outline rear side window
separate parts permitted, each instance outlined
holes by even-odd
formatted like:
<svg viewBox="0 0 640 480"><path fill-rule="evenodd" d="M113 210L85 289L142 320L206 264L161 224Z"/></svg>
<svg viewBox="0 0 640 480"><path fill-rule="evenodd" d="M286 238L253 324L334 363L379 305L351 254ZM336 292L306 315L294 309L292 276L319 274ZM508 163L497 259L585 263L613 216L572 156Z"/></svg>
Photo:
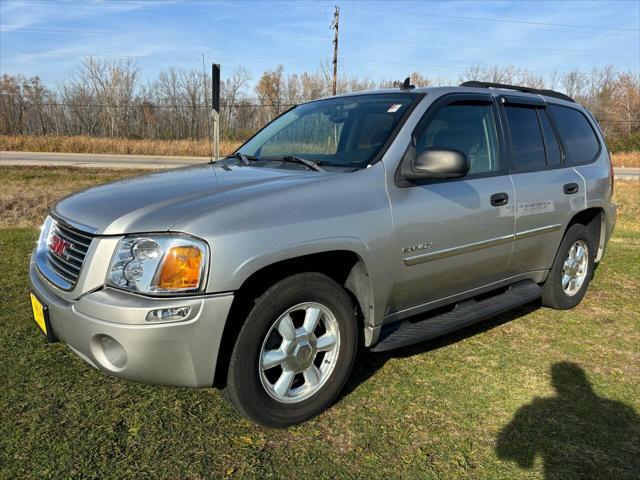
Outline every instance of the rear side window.
<svg viewBox="0 0 640 480"><path fill-rule="evenodd" d="M529 107L510 105L506 105L505 110L511 134L512 160L516 170L523 171L534 170L546 167L544 142L536 110L534 107Z"/></svg>
<svg viewBox="0 0 640 480"><path fill-rule="evenodd" d="M424 132L416 140L416 151L418 155L427 148L434 147L456 149L464 152L468 157L470 164L469 174L483 174L498 171L500 167L498 156L498 139L492 105L488 103L465 103L461 102L448 105L440 109L432 119Z"/></svg>
<svg viewBox="0 0 640 480"><path fill-rule="evenodd" d="M560 147L554 130L545 110L541 109L538 112L543 132L546 152L547 162L552 167L560 164L562 159Z"/></svg>
<svg viewBox="0 0 640 480"><path fill-rule="evenodd" d="M585 116L580 111L570 108L554 105L550 105L559 133L564 142L568 151L568 154L573 163L583 163L588 162L594 159L600 149L600 145L590 124Z"/></svg>

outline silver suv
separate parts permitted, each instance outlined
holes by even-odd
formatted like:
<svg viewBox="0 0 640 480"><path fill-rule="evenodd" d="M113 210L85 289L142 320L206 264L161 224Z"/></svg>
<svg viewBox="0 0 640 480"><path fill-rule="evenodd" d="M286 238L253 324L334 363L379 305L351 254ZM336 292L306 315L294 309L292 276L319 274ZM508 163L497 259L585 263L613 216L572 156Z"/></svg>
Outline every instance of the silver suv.
<svg viewBox="0 0 640 480"><path fill-rule="evenodd" d="M613 174L602 132L588 111L561 93L474 82L455 87L386 90L345 95L301 104L276 118L225 160L129 179L83 191L58 202L45 222L30 267L34 317L49 341L61 340L94 367L117 377L154 384L222 388L227 399L244 415L263 425L282 427L310 418L331 404L346 383L359 346L380 352L427 340L538 299L547 307L569 309L581 301L614 227Z"/></svg>

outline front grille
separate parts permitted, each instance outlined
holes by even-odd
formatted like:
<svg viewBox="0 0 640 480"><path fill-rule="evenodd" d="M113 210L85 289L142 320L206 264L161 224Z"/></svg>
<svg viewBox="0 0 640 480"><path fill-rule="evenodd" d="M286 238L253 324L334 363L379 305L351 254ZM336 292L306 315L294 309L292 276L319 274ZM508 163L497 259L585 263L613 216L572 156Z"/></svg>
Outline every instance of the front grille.
<svg viewBox="0 0 640 480"><path fill-rule="evenodd" d="M88 250L91 243L94 238L92 234L79 230L64 223L54 220L46 253L46 261L52 270L69 284L71 289L76 284ZM61 240L54 240L56 236Z"/></svg>

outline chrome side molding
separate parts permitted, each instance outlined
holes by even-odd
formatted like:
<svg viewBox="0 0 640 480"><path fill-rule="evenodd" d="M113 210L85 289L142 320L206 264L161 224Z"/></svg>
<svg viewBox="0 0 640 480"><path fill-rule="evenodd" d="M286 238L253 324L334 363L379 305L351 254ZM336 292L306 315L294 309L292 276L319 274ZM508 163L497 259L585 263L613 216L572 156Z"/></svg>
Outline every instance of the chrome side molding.
<svg viewBox="0 0 640 480"><path fill-rule="evenodd" d="M547 226L515 233L515 234L508 235L455 247L433 252L407 257L403 259L405 265L412 266L456 255L472 252L478 250L495 246L513 241L553 232L560 230L562 224L555 224Z"/></svg>

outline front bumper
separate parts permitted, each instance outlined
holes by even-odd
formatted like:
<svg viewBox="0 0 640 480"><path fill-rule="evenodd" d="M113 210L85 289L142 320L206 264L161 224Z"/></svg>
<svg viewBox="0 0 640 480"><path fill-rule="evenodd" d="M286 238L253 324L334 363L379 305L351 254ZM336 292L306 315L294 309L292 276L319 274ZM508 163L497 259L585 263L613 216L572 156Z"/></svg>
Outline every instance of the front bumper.
<svg viewBox="0 0 640 480"><path fill-rule="evenodd" d="M193 297L169 298L150 298L107 288L87 293L74 300L68 300L57 294L57 290L41 275L32 258L30 266L30 279L33 290L49 310L49 316L55 335L91 365L111 375L129 380L161 385L199 387L212 386L218 353L225 324L233 299L233 294L222 294ZM165 323L150 323L145 320L149 310L184 306L192 308L189 315L184 321Z"/></svg>

